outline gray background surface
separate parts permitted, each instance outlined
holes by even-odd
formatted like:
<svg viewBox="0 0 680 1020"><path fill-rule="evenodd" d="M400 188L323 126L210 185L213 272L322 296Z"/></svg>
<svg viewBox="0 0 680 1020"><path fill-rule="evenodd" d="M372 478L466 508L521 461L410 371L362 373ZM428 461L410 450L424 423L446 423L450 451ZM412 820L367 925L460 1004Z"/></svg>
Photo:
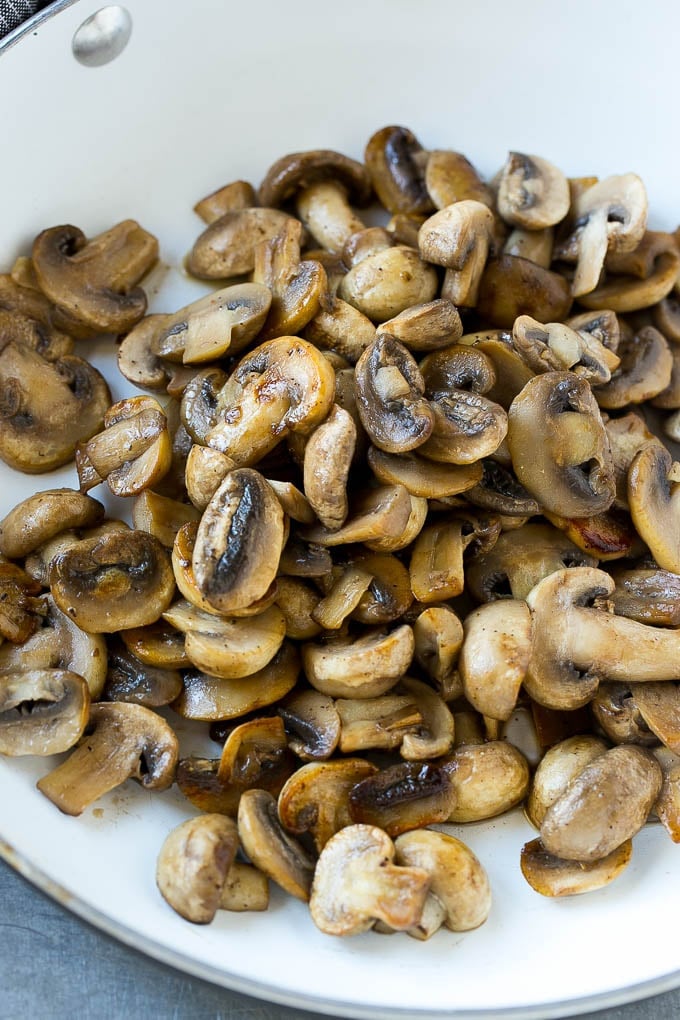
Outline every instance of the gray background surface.
<svg viewBox="0 0 680 1020"><path fill-rule="evenodd" d="M0 860L0 1020L67 1020L101 1020L123 1017L250 1020L322 1020L320 1015L265 1003L185 975L123 945L84 922L42 894ZM680 1016L680 989L642 1002L586 1015L601 1020L678 1020ZM606 945L602 948L603 963L606 967Z"/></svg>

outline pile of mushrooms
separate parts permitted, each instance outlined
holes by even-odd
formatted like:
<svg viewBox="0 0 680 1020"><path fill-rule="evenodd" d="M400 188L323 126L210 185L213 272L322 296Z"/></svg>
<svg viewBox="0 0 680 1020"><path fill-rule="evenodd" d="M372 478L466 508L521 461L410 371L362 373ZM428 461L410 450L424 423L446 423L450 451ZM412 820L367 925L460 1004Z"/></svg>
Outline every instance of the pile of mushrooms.
<svg viewBox="0 0 680 1020"><path fill-rule="evenodd" d="M0 521L0 754L66 755L37 785L60 810L75 816L129 777L156 791L176 783L195 813L167 836L156 865L159 890L178 914L208 924L219 910L266 909L270 880L309 905L313 922L329 934L402 931L425 940L442 926L461 932L483 924L492 901L487 872L471 850L443 827L490 819L521 805L540 835L521 850L521 871L534 890L551 897L599 889L626 868L636 832L655 819L680 843L680 467L671 452L680 435L680 237L647 229L647 196L636 174L569 179L545 158L514 152L489 183L460 152L425 149L405 127L389 126L371 136L363 164L331 150L295 153L274 162L257 190L245 181L230 182L195 205L205 227L187 257L187 271L216 289L186 307L148 316L141 282L157 257L157 241L130 220L89 241L75 226L46 229L0 281L0 456L14 469L40 472L75 457L77 486L38 492ZM106 382L73 350L102 332L118 339L118 368L143 393L111 404ZM207 729L222 749L210 759L184 756L170 722L174 714ZM110 518L91 492L101 485L131 501L131 524ZM380 203L385 226L366 226L362 210Z"/></svg>

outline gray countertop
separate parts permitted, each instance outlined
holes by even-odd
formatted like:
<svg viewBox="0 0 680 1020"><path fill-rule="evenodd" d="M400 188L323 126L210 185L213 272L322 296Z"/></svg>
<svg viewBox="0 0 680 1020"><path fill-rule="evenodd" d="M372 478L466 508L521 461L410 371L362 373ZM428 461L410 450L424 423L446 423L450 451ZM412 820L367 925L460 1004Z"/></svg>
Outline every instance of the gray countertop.
<svg viewBox="0 0 680 1020"><path fill-rule="evenodd" d="M321 1020L320 1015L262 1002L188 976L132 950L87 924L42 894L0 860L0 1020L64 1020L76 1017L80 1020L102 1020L125 1017L252 1020ZM677 1020L680 1016L680 989L644 1001L583 1016L605 1020Z"/></svg>

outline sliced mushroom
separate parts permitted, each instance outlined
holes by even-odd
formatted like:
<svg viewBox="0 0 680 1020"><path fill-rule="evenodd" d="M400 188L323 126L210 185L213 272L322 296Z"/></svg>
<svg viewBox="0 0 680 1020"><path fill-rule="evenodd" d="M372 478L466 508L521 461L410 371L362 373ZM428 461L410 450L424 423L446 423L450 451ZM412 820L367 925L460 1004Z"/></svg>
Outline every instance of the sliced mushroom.
<svg viewBox="0 0 680 1020"><path fill-rule="evenodd" d="M322 643L318 642L303 644L302 649L304 669L310 684L317 690L332 697L370 698L386 693L406 673L414 651L414 641L412 627L404 624L389 632L378 629L367 629L357 638L334 638Z"/></svg>
<svg viewBox="0 0 680 1020"><path fill-rule="evenodd" d="M606 432L594 397L587 383L570 372L550 372L531 379L513 402L508 415L508 441L514 469L521 484L547 509L564 516L574 517L585 516L605 510L612 504L615 494L615 483ZM540 433L542 441L537 447L535 439Z"/></svg>
<svg viewBox="0 0 680 1020"><path fill-rule="evenodd" d="M268 288L258 283L245 283L218 290L182 308L174 314L168 316L153 345L156 354L171 361L181 361L185 364L202 364L242 350L256 337L262 328L269 312L272 298Z"/></svg>
<svg viewBox="0 0 680 1020"><path fill-rule="evenodd" d="M466 698L475 709L487 717L499 720L508 720L514 710L521 685L527 673L532 646L531 615L526 603L518 599L504 599L481 606L466 617L464 624L465 638L461 652L459 669Z"/></svg>
<svg viewBox="0 0 680 1020"><path fill-rule="evenodd" d="M292 218L287 214L271 207L228 210L211 222L194 243L187 260L187 267L190 273L202 279L224 279L252 272L255 264L255 250L259 243L273 239Z"/></svg>
<svg viewBox="0 0 680 1020"><path fill-rule="evenodd" d="M51 362L25 345L0 341L0 456L11 468L31 474L49 471L72 460L78 440L87 439L101 428L104 414L111 401L109 389L102 375L86 361L72 354Z"/></svg>
<svg viewBox="0 0 680 1020"><path fill-rule="evenodd" d="M53 597L58 607L82 629L91 633L113 632L125 628L142 626L155 622L168 607L174 594L175 584L169 555L156 539L140 531L114 531L98 538L86 539L57 556L52 566L50 583Z"/></svg>
<svg viewBox="0 0 680 1020"><path fill-rule="evenodd" d="M494 384L493 368L482 353L458 345L428 356L421 365L434 418L434 424L431 436L422 447L421 453L430 459L447 463L466 464L474 463L495 453L505 438L508 425L506 413L502 407L480 395Z"/></svg>
<svg viewBox="0 0 680 1020"><path fill-rule="evenodd" d="M473 596L482 603L509 596L515 599L524 599L539 581L554 571L573 566L597 566L597 559L582 553L577 546L554 527L536 522L531 522L516 530L502 533L491 550L472 557L467 565L465 577Z"/></svg>
<svg viewBox="0 0 680 1020"><path fill-rule="evenodd" d="M453 598L462 593L464 585L463 554L472 537L463 535L463 521L444 521L427 525L421 530L412 547L409 568L412 590L417 600L427 604Z"/></svg>
<svg viewBox="0 0 680 1020"><path fill-rule="evenodd" d="M520 863L522 873L529 884L535 891L545 896L558 897L582 894L602 888L617 878L630 862L632 851L632 842L627 840L605 857L591 862L565 860L547 852L539 838L526 844L522 849Z"/></svg>
<svg viewBox="0 0 680 1020"><path fill-rule="evenodd" d="M620 366L620 358L589 333L576 331L562 323L541 324L529 316L519 316L513 326L513 345L536 374L547 371L568 369L590 382L591 386L601 386L609 382L612 371Z"/></svg>
<svg viewBox="0 0 680 1020"><path fill-rule="evenodd" d="M367 457L371 468L378 479L385 484L403 485L412 496L430 499L438 499L466 492L480 483L482 476L482 467L478 464L453 464L430 461L414 453L408 454L400 454L388 453L372 445L368 450Z"/></svg>
<svg viewBox="0 0 680 1020"><path fill-rule="evenodd" d="M146 665L171 670L184 668L190 665L184 649L184 636L162 619L145 627L125 629L119 632L122 640L135 657Z"/></svg>
<svg viewBox="0 0 680 1020"><path fill-rule="evenodd" d="M568 214L570 203L570 192L566 177L557 167L540 157L511 152L500 174L497 197L499 213L507 223L533 230L539 230L559 223Z"/></svg>
<svg viewBox="0 0 680 1020"><path fill-rule="evenodd" d="M566 790L571 782L590 764L608 749L605 741L591 734L580 734L567 738L548 749L536 768L525 807L527 818L536 828L540 828L547 811Z"/></svg>
<svg viewBox="0 0 680 1020"><path fill-rule="evenodd" d="M108 651L108 667L106 681L102 694L102 700L113 702L129 702L153 708L169 704L177 698L183 689L181 674L176 670L163 669L146 665L136 658L121 641L112 643Z"/></svg>
<svg viewBox="0 0 680 1020"><path fill-rule="evenodd" d="M247 466L257 462L291 431L309 432L324 420L333 405L335 377L332 367L319 351L306 341L291 336L269 341L255 348L241 361L220 395L215 424L207 432L206 445L228 455L240 466Z"/></svg>
<svg viewBox="0 0 680 1020"><path fill-rule="evenodd" d="M196 443L205 445L208 435L215 425L217 420L219 398L228 378L225 372L216 366L197 372L183 389L180 411L181 421L191 439Z"/></svg>
<svg viewBox="0 0 680 1020"><path fill-rule="evenodd" d="M30 291L39 303L41 299L46 302L46 308L26 309L25 315L20 309L23 301L14 302L11 295L8 302L3 294L3 279L0 275L0 333L3 339L3 344L13 342L29 348L49 362L54 361L74 353L75 344L73 338L51 326L51 306L39 291ZM25 292L25 288L16 287L17 291ZM10 307L3 307L3 302L8 303Z"/></svg>
<svg viewBox="0 0 680 1020"><path fill-rule="evenodd" d="M487 874L477 857L464 843L452 836L442 832L423 829L402 834L395 840L396 858L397 865L421 868L431 876L428 900L435 899L439 921L437 927L442 924L453 931L468 931L479 927L487 919L491 906L491 889ZM422 933L419 925L408 933L418 938L428 938L433 932L433 927Z"/></svg>
<svg viewBox="0 0 680 1020"><path fill-rule="evenodd" d="M392 213L404 212L413 215L429 212L433 206L425 184L425 174L427 155L413 133L407 128L399 126L388 126L374 133L367 144L364 157L375 191L382 205Z"/></svg>
<svg viewBox="0 0 680 1020"><path fill-rule="evenodd" d="M680 688L676 683L646 683L634 691L635 704L646 725L668 749L676 754L680 754Z"/></svg>
<svg viewBox="0 0 680 1020"><path fill-rule="evenodd" d="M616 614L656 626L680 627L680 575L654 567L641 566L633 569L613 569L611 573L616 583L616 588L609 597Z"/></svg>
<svg viewBox="0 0 680 1020"><path fill-rule="evenodd" d="M251 865L236 860L229 870L225 884L222 889L220 901L220 909L236 912L264 911L268 909L269 903L269 883L266 875L258 869Z"/></svg>
<svg viewBox="0 0 680 1020"><path fill-rule="evenodd" d="M276 801L273 796L264 790L246 790L240 799L238 813L238 833L243 848L251 862L287 892L304 901L309 900L314 868L313 862L300 843L285 831L279 820Z"/></svg>
<svg viewBox="0 0 680 1020"><path fill-rule="evenodd" d="M414 761L437 758L450 752L454 737L454 718L441 695L432 690L427 684L410 677L406 677L401 680L400 688L413 698L422 720L415 728L406 731L400 746L401 755L405 760Z"/></svg>
<svg viewBox="0 0 680 1020"><path fill-rule="evenodd" d="M229 211L251 208L256 206L257 202L254 188L250 183L243 180L236 180L225 185L201 199L194 205L194 210L205 223L209 224L220 218L223 214Z"/></svg>
<svg viewBox="0 0 680 1020"><path fill-rule="evenodd" d="M359 205L367 204L371 196L371 183L365 168L362 164L340 153L329 150L313 150L285 155L277 160L269 169L259 188L258 198L261 205L280 206L297 192L321 181L332 179L340 182L348 188Z"/></svg>
<svg viewBox="0 0 680 1020"><path fill-rule="evenodd" d="M654 811L675 844L680 842L680 758L664 747L654 749L654 755L662 769L663 781L661 792L654 806Z"/></svg>
<svg viewBox="0 0 680 1020"><path fill-rule="evenodd" d="M79 443L76 449L76 461L81 491L85 492L105 479L113 495L124 496L136 495L158 483L170 469L172 458L172 445L165 414L156 400L148 396L125 398L109 407L104 417L104 430L86 441Z"/></svg>
<svg viewBox="0 0 680 1020"><path fill-rule="evenodd" d="M40 599L36 598L41 592L41 586L16 564L0 562L0 643L2 638L21 646L39 627L43 606Z"/></svg>
<svg viewBox="0 0 680 1020"><path fill-rule="evenodd" d="M187 494L195 507L201 512L205 510L213 496L228 473L236 465L230 458L216 450L201 445L192 445L187 459L185 471L185 482Z"/></svg>
<svg viewBox="0 0 680 1020"><path fill-rule="evenodd" d="M305 494L321 523L331 530L340 528L344 522L348 513L347 481L356 445L356 427L350 414L335 403L326 420L315 429L306 444L304 458L304 488Z"/></svg>
<svg viewBox="0 0 680 1020"><path fill-rule="evenodd" d="M617 253L608 256L605 263L607 274L604 281L588 294L582 295L580 301L585 307L598 309L604 306L618 313L632 312L650 307L665 299L676 285L680 263L680 256L672 235L647 230L635 251L621 254Z"/></svg>
<svg viewBox="0 0 680 1020"><path fill-rule="evenodd" d="M305 326L303 336L319 348L333 351L354 364L363 352L375 338L376 328L369 318L352 305L337 297L324 302L317 313Z"/></svg>
<svg viewBox="0 0 680 1020"><path fill-rule="evenodd" d="M415 362L404 346L388 335L380 335L365 351L356 366L356 384L357 404L362 423L373 443L381 449L391 453L403 453L422 445L428 438L432 430L433 418L428 402L424 397L424 382Z"/></svg>
<svg viewBox="0 0 680 1020"><path fill-rule="evenodd" d="M650 730L637 706L634 690L635 685L617 682L601 683L589 707L598 726L613 744L635 744L648 747L658 746L658 737ZM642 689L655 684L644 684Z"/></svg>
<svg viewBox="0 0 680 1020"><path fill-rule="evenodd" d="M301 690L288 696L277 710L284 723L289 738L288 742L291 750L304 761L324 760L330 757L337 747L340 737L340 719L333 700L329 697L314 690Z"/></svg>
<svg viewBox="0 0 680 1020"><path fill-rule="evenodd" d="M479 462L474 466L481 467L482 476L479 482L466 491L466 500L474 505L500 514L507 519L527 518L541 512L538 503L518 481L511 469L496 461L491 457ZM503 444L493 455L498 456Z"/></svg>
<svg viewBox="0 0 680 1020"><path fill-rule="evenodd" d="M357 783L377 772L377 767L361 759L347 758L340 761L324 762L312 762L299 768L287 781L278 798L278 811L281 822L288 831L296 835L308 833L312 836L317 853L321 853L323 848L334 834L352 823L349 811L349 794Z"/></svg>
<svg viewBox="0 0 680 1020"><path fill-rule="evenodd" d="M405 762L381 770L356 784L349 794L350 816L354 822L378 826L392 837L407 831L446 821L454 809L456 797L449 774L440 763Z"/></svg>
<svg viewBox="0 0 680 1020"><path fill-rule="evenodd" d="M129 381L141 388L155 390L164 390L168 382L169 368L158 355L156 348L157 341L169 320L169 315L155 314L144 317L127 335L119 345L117 355L117 364L122 375Z"/></svg>
<svg viewBox="0 0 680 1020"><path fill-rule="evenodd" d="M419 614L413 625L415 645L414 657L423 670L434 680L444 700L451 701L462 694L462 684L456 667L464 636L463 627L456 613L447 605L428 607Z"/></svg>
<svg viewBox="0 0 680 1020"><path fill-rule="evenodd" d="M91 706L88 730L92 731L64 762L37 782L37 788L65 814L78 815L91 803L130 778L135 778L148 790L164 790L173 783L178 757L178 740L170 726L158 715L140 705L120 703L100 703Z"/></svg>
<svg viewBox="0 0 680 1020"><path fill-rule="evenodd" d="M428 153L425 175L425 183L427 191L436 208L441 209L454 203L465 200L475 200L492 208L494 203L493 194L490 188L484 184L479 174L466 157L459 153L447 150L433 150Z"/></svg>
<svg viewBox="0 0 680 1020"><path fill-rule="evenodd" d="M676 343L680 340L680 303L677 294L671 293L651 309L654 326L670 341Z"/></svg>
<svg viewBox="0 0 680 1020"><path fill-rule="evenodd" d="M386 624L400 619L408 610L413 600L408 571L398 558L386 553L361 553L352 559L354 566L369 573L371 578L369 585L352 614L353 619L365 624Z"/></svg>
<svg viewBox="0 0 680 1020"><path fill-rule="evenodd" d="M452 756L439 762L449 779L453 793L453 803L448 819L457 823L473 822L497 816L513 808L523 800L529 789L530 773L528 761L521 751L512 744L501 740L494 740L481 744L468 744L458 747Z"/></svg>
<svg viewBox="0 0 680 1020"><path fill-rule="evenodd" d="M332 572L332 560L328 549L321 545L313 542L307 542L292 531L282 551L279 563L279 573L284 576L314 578L324 578Z"/></svg>
<svg viewBox="0 0 680 1020"><path fill-rule="evenodd" d="M653 326L647 326L627 338L622 338L618 348L621 364L607 384L596 389L596 397L600 406L609 410L622 408L631 403L638 404L657 396L669 386L673 369L673 358L667 343L663 336Z"/></svg>
<svg viewBox="0 0 680 1020"><path fill-rule="evenodd" d="M628 510L627 482L629 470L633 460L638 451L648 444L661 445L661 441L648 429L646 423L638 413L632 411L618 418L610 418L604 423L608 436L616 482L616 496L614 506Z"/></svg>
<svg viewBox="0 0 680 1020"><path fill-rule="evenodd" d="M142 318L146 310L146 296L138 284L158 259L158 241L132 220L126 220L88 241L82 231L71 225L54 227L43 231L34 241L32 252L33 265L40 288L68 319L94 333L125 333Z"/></svg>
<svg viewBox="0 0 680 1020"><path fill-rule="evenodd" d="M481 319L490 325L503 328L511 328L517 316L526 314L541 322L564 321L569 311L572 300L568 283L561 275L544 268L525 258L505 254L499 257L488 260L480 283L476 308Z"/></svg>
<svg viewBox="0 0 680 1020"><path fill-rule="evenodd" d="M574 518L565 518L544 509L544 516L584 553L605 562L626 557L634 557L642 554L644 547L634 527L629 514L613 506L603 513Z"/></svg>
<svg viewBox="0 0 680 1020"><path fill-rule="evenodd" d="M183 718L211 721L237 718L246 714L276 703L290 692L295 685L300 672L300 659L295 646L285 641L279 651L269 663L260 670L241 679L226 680L196 671L188 671L183 675L184 691L171 707Z"/></svg>
<svg viewBox="0 0 680 1020"><path fill-rule="evenodd" d="M242 467L230 472L216 491L204 513L198 528L192 560L193 572L200 592L219 613L227 613L247 607L263 597L275 578L284 541L283 514L280 504L271 488L258 472Z"/></svg>
<svg viewBox="0 0 680 1020"><path fill-rule="evenodd" d="M192 505L168 498L146 488L135 500L133 510L133 525L137 530L144 531L154 536L167 548L172 548L178 531L187 523L196 523L200 518L200 512Z"/></svg>
<svg viewBox="0 0 680 1020"><path fill-rule="evenodd" d="M301 579L292 577L278 576L276 582L276 595L275 602L283 614L286 628L286 637L298 640L308 640L316 636L322 629L312 615L319 601L319 590Z"/></svg>
<svg viewBox="0 0 680 1020"><path fill-rule="evenodd" d="M341 729L339 749L343 754L377 749L397 749L407 734L421 725L423 717L416 705L414 698L407 694L388 693L375 698L357 699L336 699L335 706L340 719Z"/></svg>
<svg viewBox="0 0 680 1020"><path fill-rule="evenodd" d="M590 862L603 859L641 829L660 792L663 779L659 764L648 751L635 746L618 746L600 755L571 781L564 792L547 810L540 828L541 841L548 852L564 859Z"/></svg>
<svg viewBox="0 0 680 1020"><path fill-rule="evenodd" d="M390 239L378 245L372 237L372 244L365 253L360 246L351 259L352 267L339 283L338 296L356 308L376 324L397 316L412 306L432 301L437 293L438 279L435 269L423 260L415 249L401 244L394 245ZM358 234L350 238L345 250L348 259L347 246L362 236Z"/></svg>
<svg viewBox="0 0 680 1020"><path fill-rule="evenodd" d="M377 327L378 334L386 334L401 342L409 351L432 351L457 342L462 337L463 329L459 313L452 301L444 298L439 298L429 302L412 306Z"/></svg>
<svg viewBox="0 0 680 1020"><path fill-rule="evenodd" d="M68 750L79 740L88 722L90 706L90 694L86 682L76 673L61 669L7 669L5 664L0 673L0 754L11 756L36 755L47 756Z"/></svg>
<svg viewBox="0 0 680 1020"><path fill-rule="evenodd" d="M658 566L674 573L680 573L680 536L678 529L680 498L680 488L670 453L662 447L649 444L637 453L630 467L628 479L628 498L632 519L641 538L646 542Z"/></svg>
<svg viewBox="0 0 680 1020"><path fill-rule="evenodd" d="M421 531L425 523L428 511L428 503L426 499L410 495L410 512L406 523L400 531L389 531L385 535L364 539L367 548L377 552L396 552L408 547Z"/></svg>
<svg viewBox="0 0 680 1020"><path fill-rule="evenodd" d="M340 629L344 621L356 608L371 584L372 575L360 566L350 565L341 572L325 595L318 603L316 607L312 612L312 618L318 622L325 631L335 631Z"/></svg>
<svg viewBox="0 0 680 1020"><path fill-rule="evenodd" d="M63 670L77 674L85 680L92 700L99 700L107 676L107 650L105 641L101 635L85 633L66 615L59 610L50 596L46 595L39 600L38 610L40 626L30 637L21 644L15 645L7 641L0 648L0 673L27 670L40 671Z"/></svg>
<svg viewBox="0 0 680 1020"><path fill-rule="evenodd" d="M325 270L318 260L301 260L300 252L303 227L298 220L288 219L275 237L258 245L255 250L255 262L252 281L267 287L272 295L271 308L261 332L261 340L266 340L298 334L318 312L327 292L328 284Z"/></svg>
<svg viewBox="0 0 680 1020"><path fill-rule="evenodd" d="M551 226L543 229L533 230L518 227L511 232L503 245L502 254L521 257L535 263L545 269L549 269L552 261L554 231Z"/></svg>
<svg viewBox="0 0 680 1020"><path fill-rule="evenodd" d="M156 882L163 897L176 912L189 921L200 924L210 923L221 905L222 892L238 849L238 831L234 820L219 814L206 814L196 818L188 819L172 830L163 843L156 866Z"/></svg>
<svg viewBox="0 0 680 1020"><path fill-rule="evenodd" d="M499 329L472 335L476 349L484 354L492 364L496 375L496 381L486 393L487 398L499 404L507 410L515 398L534 374L514 349L511 334ZM467 342L465 335L460 342Z"/></svg>
<svg viewBox="0 0 680 1020"><path fill-rule="evenodd" d="M380 486L360 492L350 508L349 518L341 528L333 531L321 526L306 529L304 535L307 541L329 547L358 542L372 543L381 539L393 539L400 541L410 521L412 513L412 499L404 485L399 484Z"/></svg>
<svg viewBox="0 0 680 1020"><path fill-rule="evenodd" d="M418 242L421 256L425 261L447 268L441 295L457 306L474 307L477 303L479 287L489 251L494 223L493 214L486 204L472 200L463 200L441 209L424 222L419 231Z"/></svg>

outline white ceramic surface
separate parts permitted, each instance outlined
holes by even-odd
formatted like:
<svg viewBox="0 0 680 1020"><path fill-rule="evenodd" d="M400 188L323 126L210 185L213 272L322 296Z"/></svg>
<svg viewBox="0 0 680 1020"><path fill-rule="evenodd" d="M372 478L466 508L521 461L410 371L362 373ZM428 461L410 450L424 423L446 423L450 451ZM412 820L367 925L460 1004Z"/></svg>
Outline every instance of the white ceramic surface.
<svg viewBox="0 0 680 1020"><path fill-rule="evenodd" d="M434 0L351 0L332 6L306 0L241 4L127 0L134 25L130 44L114 63L91 69L75 63L70 50L73 31L99 5L81 0L21 39L0 56L0 93L3 111L0 168L0 265L7 266L43 226L73 221L90 234L130 215L158 235L167 271L154 274L153 310L171 310L202 291L177 269L201 225L190 209L197 198L237 175L257 180L280 153L327 146L358 156L373 129L389 122L410 125L426 146L452 147L466 153L486 174L497 169L509 147L545 155L573 175L637 170L649 185L653 224L676 227L680 213L677 191L676 52L680 10L674 2L509 2L484 0L473 5ZM489 871L494 894L493 912L485 927L463 936L443 931L425 945L401 936L337 940L319 934L301 904L276 895L267 915L221 915L210 927L194 927L175 917L154 889L154 860L165 833L189 811L174 791L153 797L135 786L111 794L77 821L60 815L33 787L49 762L0 760L0 853L68 906L145 951L215 981L269 999L350 1016L410 1014L560 1016L662 990L680 983L676 928L680 910L679 853L658 826L636 838L633 864L613 886L587 897L552 903L531 892L518 871L519 849L532 832L519 814L454 831L473 847ZM76 482L74 470L28 479L0 467L0 514L32 490ZM114 397L125 392L100 344L96 358L113 380Z"/></svg>

